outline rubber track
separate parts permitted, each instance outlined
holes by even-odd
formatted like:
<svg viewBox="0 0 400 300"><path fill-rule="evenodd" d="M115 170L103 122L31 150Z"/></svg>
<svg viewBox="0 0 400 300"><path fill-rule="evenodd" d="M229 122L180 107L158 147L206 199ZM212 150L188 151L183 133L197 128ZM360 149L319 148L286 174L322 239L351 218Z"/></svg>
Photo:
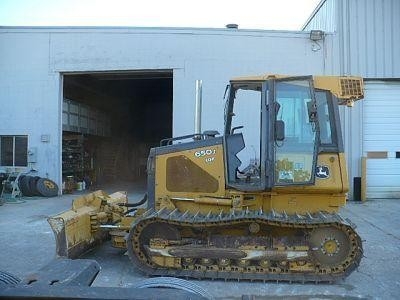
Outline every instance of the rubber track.
<svg viewBox="0 0 400 300"><path fill-rule="evenodd" d="M203 215L198 213L194 215L187 212L179 212L177 209L173 211L163 210L156 212L151 209L146 212L133 223L127 238L128 255L136 268L143 273L150 276L170 276L186 278L232 280L268 281L304 282L335 282L346 277L357 268L363 255L362 243L360 238L354 229L356 227L349 221L343 219L340 215L333 213L323 213L300 215L296 214L292 215L272 212L265 213L261 211L244 211L237 213L224 213ZM153 266L150 261L139 258L146 255L140 251L139 237L142 230L148 225L155 222L162 222L177 226L191 226L199 228L222 226L230 225L233 226L245 222L257 222L272 226L295 228L313 229L321 227L333 226L342 230L347 234L351 242L350 256L346 260L346 268L340 272L334 271L330 269L320 269L318 273L314 272L302 273L277 272L271 273L267 272L263 273L252 273L237 271L219 271L157 268Z"/></svg>

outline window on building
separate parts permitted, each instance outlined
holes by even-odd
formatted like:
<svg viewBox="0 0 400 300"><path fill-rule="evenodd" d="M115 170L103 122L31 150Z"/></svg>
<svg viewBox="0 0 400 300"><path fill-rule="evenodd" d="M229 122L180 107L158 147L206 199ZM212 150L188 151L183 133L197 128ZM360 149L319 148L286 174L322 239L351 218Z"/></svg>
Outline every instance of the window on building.
<svg viewBox="0 0 400 300"><path fill-rule="evenodd" d="M0 136L0 166L22 167L27 166L27 156L28 136Z"/></svg>

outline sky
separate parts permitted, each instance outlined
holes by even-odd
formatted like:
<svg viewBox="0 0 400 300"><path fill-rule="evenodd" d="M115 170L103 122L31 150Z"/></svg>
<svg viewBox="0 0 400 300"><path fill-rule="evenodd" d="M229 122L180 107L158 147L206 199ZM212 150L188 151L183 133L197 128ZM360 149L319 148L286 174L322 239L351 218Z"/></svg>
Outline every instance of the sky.
<svg viewBox="0 0 400 300"><path fill-rule="evenodd" d="M238 24L240 29L265 29L288 30L299 30L321 0L243 0L239 1L231 0L125 0L0 0L0 26L122 26L145 27L188 27L221 28L230 23Z"/></svg>

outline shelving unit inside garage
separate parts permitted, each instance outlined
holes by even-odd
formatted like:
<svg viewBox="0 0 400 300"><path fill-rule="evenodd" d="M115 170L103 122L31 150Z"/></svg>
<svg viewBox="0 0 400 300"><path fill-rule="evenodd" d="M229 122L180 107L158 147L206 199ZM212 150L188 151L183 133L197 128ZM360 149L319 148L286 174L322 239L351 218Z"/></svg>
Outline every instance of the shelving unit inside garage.
<svg viewBox="0 0 400 300"><path fill-rule="evenodd" d="M110 121L105 113L97 109L82 103L68 99L64 99L63 104L63 127L62 150L62 168L63 182L67 183L83 181L88 182L95 183L98 171L96 164L97 160L99 147L103 139L110 136ZM67 190L72 188L67 186Z"/></svg>

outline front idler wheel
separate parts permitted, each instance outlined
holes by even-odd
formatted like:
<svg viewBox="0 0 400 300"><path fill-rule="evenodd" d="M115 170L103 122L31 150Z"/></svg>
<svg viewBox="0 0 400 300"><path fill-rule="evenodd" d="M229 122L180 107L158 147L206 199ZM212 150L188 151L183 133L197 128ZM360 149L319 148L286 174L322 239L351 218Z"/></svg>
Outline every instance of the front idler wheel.
<svg viewBox="0 0 400 300"><path fill-rule="evenodd" d="M317 228L312 231L309 240L310 248L316 264L322 267L337 268L341 266L348 256L350 252L350 242L349 238L346 233L338 228L334 227L325 227L321 228Z"/></svg>

